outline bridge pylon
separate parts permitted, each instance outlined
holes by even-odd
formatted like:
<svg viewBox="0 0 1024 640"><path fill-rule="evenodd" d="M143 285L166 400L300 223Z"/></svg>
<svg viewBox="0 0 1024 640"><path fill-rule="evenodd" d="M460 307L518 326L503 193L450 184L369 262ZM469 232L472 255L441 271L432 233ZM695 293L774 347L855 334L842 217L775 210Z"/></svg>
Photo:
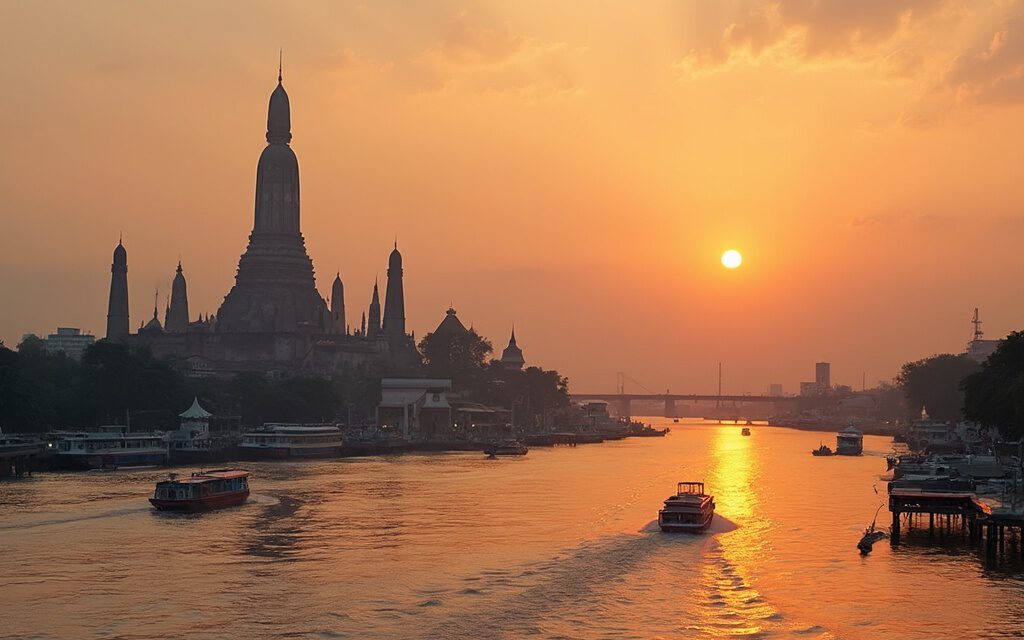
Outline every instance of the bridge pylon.
<svg viewBox="0 0 1024 640"><path fill-rule="evenodd" d="M631 411L631 399L621 394L615 401L618 415L624 417L628 418L632 416Z"/></svg>
<svg viewBox="0 0 1024 640"><path fill-rule="evenodd" d="M666 396L665 401L664 412L665 418L678 418L678 412L676 408L675 402L675 398L671 396Z"/></svg>

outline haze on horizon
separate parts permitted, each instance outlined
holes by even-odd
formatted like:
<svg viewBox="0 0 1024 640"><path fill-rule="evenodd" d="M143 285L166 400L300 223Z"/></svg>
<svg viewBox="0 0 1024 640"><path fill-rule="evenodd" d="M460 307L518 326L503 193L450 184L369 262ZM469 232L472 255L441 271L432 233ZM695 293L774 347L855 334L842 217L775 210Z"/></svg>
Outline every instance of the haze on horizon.
<svg viewBox="0 0 1024 640"><path fill-rule="evenodd" d="M185 267L192 315L215 313L231 284L252 223L255 166L265 141L266 108L281 46L302 186L302 230L324 295L336 270L344 280L349 317L357 320L396 236L405 259L407 325L419 337L435 328L450 303L501 351L513 322L528 363L561 370L578 392L612 390L619 370L657 390L711 391L722 361L728 392L762 392L770 381L793 393L818 360L831 361L833 381L854 386L892 377L904 361L964 348L973 307L981 307L987 338L1021 328L1024 306L1012 284L1024 267L1021 154L1024 143L1024 2L1013 0L779 0L772 2L596 4L463 2L281 5L270 3L6 3L0 11L0 51L5 98L0 104L0 191L4 196L0 242L0 339L13 348L23 334L76 325L103 336L112 251L121 232L128 250L132 328L152 315L153 290L161 289L161 310L180 254ZM723 269L718 257L729 247L742 251L745 262L736 270Z"/></svg>

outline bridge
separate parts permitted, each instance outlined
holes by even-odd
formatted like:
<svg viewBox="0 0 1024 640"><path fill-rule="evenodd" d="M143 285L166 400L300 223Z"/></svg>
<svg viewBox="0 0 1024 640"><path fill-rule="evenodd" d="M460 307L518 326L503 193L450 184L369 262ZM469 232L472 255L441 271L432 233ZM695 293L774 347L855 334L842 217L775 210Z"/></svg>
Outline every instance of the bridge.
<svg viewBox="0 0 1024 640"><path fill-rule="evenodd" d="M785 405L788 410L797 412L827 405L835 400L824 396L816 397L794 396L746 395L667 393L569 393L573 401L604 401L612 405L618 414L624 416L631 416L632 401L664 402L664 416L670 418L680 417L675 403L715 403L716 407L729 406L737 406L750 403Z"/></svg>

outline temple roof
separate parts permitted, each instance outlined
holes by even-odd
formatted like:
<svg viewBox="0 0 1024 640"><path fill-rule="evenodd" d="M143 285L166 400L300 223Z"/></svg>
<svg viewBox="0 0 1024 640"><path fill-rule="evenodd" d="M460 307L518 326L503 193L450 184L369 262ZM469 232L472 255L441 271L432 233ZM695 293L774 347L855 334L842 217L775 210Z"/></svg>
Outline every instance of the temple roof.
<svg viewBox="0 0 1024 640"><path fill-rule="evenodd" d="M433 334L448 334L465 333L468 331L458 318L454 309L450 307L446 312L446 316L441 322L435 330Z"/></svg>
<svg viewBox="0 0 1024 640"><path fill-rule="evenodd" d="M202 408L198 402L198 398L194 396L194 400L191 406L185 411L179 414L179 417L188 419L207 418L212 417L211 413Z"/></svg>
<svg viewBox="0 0 1024 640"><path fill-rule="evenodd" d="M523 364L525 361L522 350L517 345L514 330L513 328L510 340L508 346L502 351L501 362L508 364Z"/></svg>

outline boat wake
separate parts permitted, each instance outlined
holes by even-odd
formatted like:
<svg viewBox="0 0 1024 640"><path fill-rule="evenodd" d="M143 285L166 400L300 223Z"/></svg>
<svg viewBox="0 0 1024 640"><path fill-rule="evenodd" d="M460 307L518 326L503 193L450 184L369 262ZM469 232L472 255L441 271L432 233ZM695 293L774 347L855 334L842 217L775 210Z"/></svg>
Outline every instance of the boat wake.
<svg viewBox="0 0 1024 640"><path fill-rule="evenodd" d="M769 634L792 636L806 633L807 624L798 625L786 618L755 589L715 535L662 535L654 522L644 527L641 535L618 535L583 544L574 550L551 559L515 569L486 571L464 578L473 588L445 593L416 594L430 597L442 617L433 628L423 625L423 636L456 638L541 636L548 637L703 637ZM711 533L726 533L738 527L729 520L717 517Z"/></svg>
<svg viewBox="0 0 1024 640"><path fill-rule="evenodd" d="M50 513L43 513L33 514L23 519L19 518L0 523L0 531L33 529L39 527L54 526L110 518L115 518L144 513L151 510L150 505L134 504L128 507L82 514L70 515Z"/></svg>

